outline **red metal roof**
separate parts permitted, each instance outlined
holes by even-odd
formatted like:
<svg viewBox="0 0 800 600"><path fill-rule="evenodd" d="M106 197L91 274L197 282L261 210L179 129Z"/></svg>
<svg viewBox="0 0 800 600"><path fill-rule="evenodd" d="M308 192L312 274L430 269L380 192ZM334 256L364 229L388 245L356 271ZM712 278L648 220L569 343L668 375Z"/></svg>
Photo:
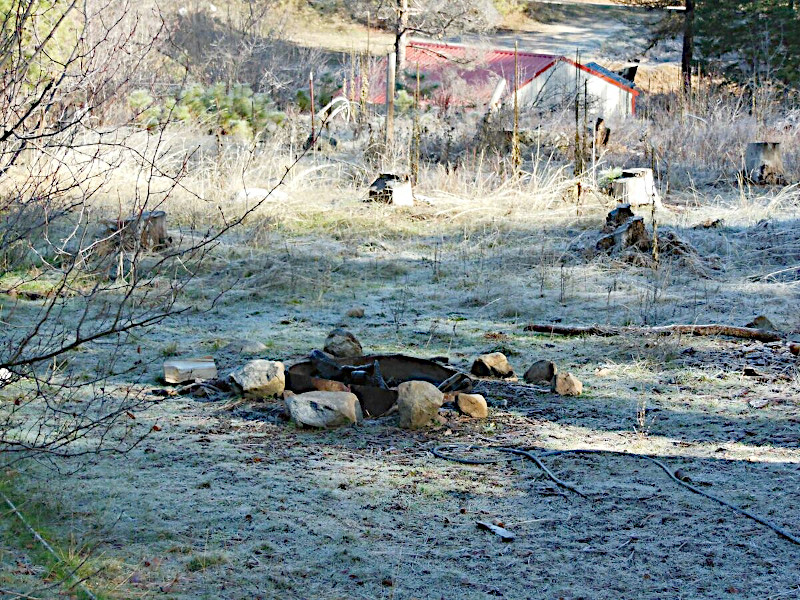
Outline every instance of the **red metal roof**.
<svg viewBox="0 0 800 600"><path fill-rule="evenodd" d="M413 82L418 64L422 78L421 87L426 88L437 86L433 96L437 101L460 105L487 103L501 78L506 80L506 94L514 89L514 76L515 54L514 50L492 49L410 40L407 47L405 72ZM563 58L555 55L537 54L521 51L517 53L519 70L519 87L521 88ZM385 103L385 82L386 58L373 71L370 83L369 101L375 103ZM463 80L469 89L458 90L458 80Z"/></svg>
<svg viewBox="0 0 800 600"><path fill-rule="evenodd" d="M414 82L418 65L421 76L421 86L434 103L443 106L475 106L488 104L500 80L507 82L503 97L510 95L514 87L514 74L515 54L513 50L476 47L416 40L410 40L407 47L405 71L407 82ZM635 112L636 97L639 91L591 66L579 64L564 56L518 52L517 57L519 69L519 88L521 89L560 61L564 62L602 79L628 92L631 96L631 113ZM369 80L370 84L368 102L381 104L385 102L386 57L371 64ZM354 99L360 87L360 81L356 81L356 90L351 91Z"/></svg>

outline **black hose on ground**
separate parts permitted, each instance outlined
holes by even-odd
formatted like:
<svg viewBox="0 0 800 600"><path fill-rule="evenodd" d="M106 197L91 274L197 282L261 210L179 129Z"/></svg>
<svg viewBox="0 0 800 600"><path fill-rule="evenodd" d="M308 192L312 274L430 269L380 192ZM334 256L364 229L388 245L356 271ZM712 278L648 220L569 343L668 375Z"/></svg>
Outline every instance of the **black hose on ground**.
<svg viewBox="0 0 800 600"><path fill-rule="evenodd" d="M472 445L448 444L434 447L431 452L437 457L446 460L463 464L474 465L492 464L517 460L525 458L535 463L554 483L587 499L586 495L573 486L557 478L544 464L541 459L546 457L573 454L601 454L643 459L655 464L660 468L675 482L694 493L714 501L769 528L783 538L795 544L800 545L800 539L785 529L758 515L702 490L677 477L662 461L648 455L601 449L579 449L548 451L537 456L529 451L516 448L500 447L484 447ZM448 449L464 448L470 450L479 449L495 451L512 455L508 457L500 457L492 459L480 459L462 458L450 455L444 451Z"/></svg>

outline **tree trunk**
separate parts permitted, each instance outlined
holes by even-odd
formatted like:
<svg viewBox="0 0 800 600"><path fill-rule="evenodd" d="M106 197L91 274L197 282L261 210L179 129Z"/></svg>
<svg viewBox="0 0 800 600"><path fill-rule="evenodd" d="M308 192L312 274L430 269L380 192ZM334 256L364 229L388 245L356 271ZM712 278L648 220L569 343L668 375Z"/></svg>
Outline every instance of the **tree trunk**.
<svg viewBox="0 0 800 600"><path fill-rule="evenodd" d="M396 74L395 69L396 65L395 61L396 57L394 53L389 53L387 61L386 90L386 109L385 136L386 154L390 154L389 150L393 141L394 113L394 105L395 83Z"/></svg>
<svg viewBox="0 0 800 600"><path fill-rule="evenodd" d="M396 72L401 75L406 61L406 49L408 33L408 0L397 0L397 10L398 12L395 44L396 64Z"/></svg>
<svg viewBox="0 0 800 600"><path fill-rule="evenodd" d="M694 38L694 34L695 0L685 0L685 8L682 56L681 73L684 92L691 92L691 70L693 54Z"/></svg>

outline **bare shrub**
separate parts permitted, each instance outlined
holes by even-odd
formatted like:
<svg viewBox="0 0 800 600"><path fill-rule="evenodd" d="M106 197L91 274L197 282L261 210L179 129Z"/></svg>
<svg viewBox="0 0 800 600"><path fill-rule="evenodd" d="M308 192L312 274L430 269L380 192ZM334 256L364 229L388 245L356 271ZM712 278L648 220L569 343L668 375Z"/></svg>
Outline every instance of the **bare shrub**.
<svg viewBox="0 0 800 600"><path fill-rule="evenodd" d="M195 307L175 304L219 236L241 221L248 211L223 220L219 228L194 230L191 226L170 234L167 248L154 248L138 233L148 228L149 218L176 192L198 196L184 185L188 153L172 144L162 124L145 133L122 122L110 123L97 116L110 101L127 92L131 71L148 59L159 40L161 29L151 30L148 38L139 32L139 12L112 2L66 3L40 11L38 3L18 2L3 16L1 41L4 66L0 80L0 142L0 300L3 328L0 338L0 449L8 456L25 456L32 452L54 456L79 455L102 451L124 451L136 445L149 431L137 425L136 412L150 401L139 383L150 368L138 357L136 332ZM118 173L125 172L130 182L121 186Z"/></svg>

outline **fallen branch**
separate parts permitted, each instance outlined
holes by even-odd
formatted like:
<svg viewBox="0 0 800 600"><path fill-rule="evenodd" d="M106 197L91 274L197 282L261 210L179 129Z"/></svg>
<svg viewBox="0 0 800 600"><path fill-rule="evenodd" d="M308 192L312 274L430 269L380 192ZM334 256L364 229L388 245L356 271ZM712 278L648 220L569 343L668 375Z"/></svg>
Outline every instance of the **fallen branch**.
<svg viewBox="0 0 800 600"><path fill-rule="evenodd" d="M609 337L628 334L645 335L668 335L727 336L769 342L779 341L782 337L777 333L753 328L732 326L716 324L696 325L672 325L655 327L567 326L553 324L530 324L525 326L524 331L569 336L580 336L589 335Z"/></svg>

